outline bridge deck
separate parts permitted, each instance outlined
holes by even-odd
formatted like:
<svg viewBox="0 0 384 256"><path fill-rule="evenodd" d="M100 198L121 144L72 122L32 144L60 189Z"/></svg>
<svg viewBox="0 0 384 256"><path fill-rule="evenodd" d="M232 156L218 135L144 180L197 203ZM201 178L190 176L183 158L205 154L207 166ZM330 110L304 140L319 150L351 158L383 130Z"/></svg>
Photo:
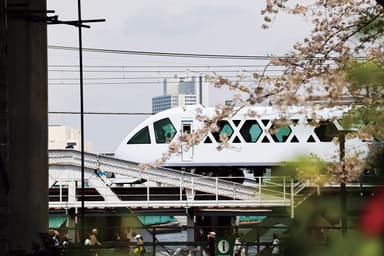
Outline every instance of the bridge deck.
<svg viewBox="0 0 384 256"><path fill-rule="evenodd" d="M146 169L139 168L139 164L106 156L84 152L84 177L89 187L93 187L104 200L93 201L89 200L85 201L85 207L93 208L106 207L158 208L165 207L211 207L290 206L294 205L293 198L304 188L299 184L295 184L284 177L279 177L279 181L271 180L272 178L261 180L246 185L233 182L214 177L203 176L160 167L153 167ZM49 187L55 186L59 188L58 200L50 201L49 208L68 208L81 206L77 190L81 180L81 152L73 150L49 150ZM106 173L112 173L125 176L130 179L142 179L166 186L178 187L180 192L178 197L168 200L153 200L148 182L144 185L139 185L146 187L145 200L123 200L112 189L115 185L113 179L107 178ZM212 195L203 200L195 195L202 194ZM63 196L63 188L67 189L65 200Z"/></svg>

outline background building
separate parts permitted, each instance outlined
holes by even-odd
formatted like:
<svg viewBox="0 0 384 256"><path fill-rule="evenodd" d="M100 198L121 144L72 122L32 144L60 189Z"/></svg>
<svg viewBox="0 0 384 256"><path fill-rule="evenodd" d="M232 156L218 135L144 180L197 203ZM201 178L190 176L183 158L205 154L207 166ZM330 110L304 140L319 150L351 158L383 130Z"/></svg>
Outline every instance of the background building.
<svg viewBox="0 0 384 256"><path fill-rule="evenodd" d="M168 79L164 79L163 84L163 96L152 97L152 112L155 113L178 106L184 106L188 105L201 104L208 107L208 82L204 81L203 76L190 76L186 75Z"/></svg>
<svg viewBox="0 0 384 256"><path fill-rule="evenodd" d="M81 150L81 134L79 129L76 129L64 126L58 125L51 125L50 127L49 125L48 136L48 149L70 149ZM84 149L87 153L91 151L91 145L88 141L87 143L86 141Z"/></svg>

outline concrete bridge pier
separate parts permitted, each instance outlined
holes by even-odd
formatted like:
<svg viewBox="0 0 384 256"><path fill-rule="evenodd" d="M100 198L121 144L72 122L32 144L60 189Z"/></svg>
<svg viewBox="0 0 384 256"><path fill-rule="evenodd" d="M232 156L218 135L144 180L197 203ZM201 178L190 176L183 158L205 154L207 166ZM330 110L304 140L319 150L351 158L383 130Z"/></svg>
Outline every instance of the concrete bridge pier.
<svg viewBox="0 0 384 256"><path fill-rule="evenodd" d="M195 221L193 216L188 215L186 216L187 220L187 227L194 227L192 228L188 228L187 231L187 241L190 242L194 242L195 240L195 229L196 231L195 225Z"/></svg>
<svg viewBox="0 0 384 256"><path fill-rule="evenodd" d="M31 250L33 241L39 241L39 232L47 232L48 226L48 156L47 147L48 143L47 78L47 25L38 17L46 16L46 0L0 0L0 140L0 255L7 255L11 252Z"/></svg>

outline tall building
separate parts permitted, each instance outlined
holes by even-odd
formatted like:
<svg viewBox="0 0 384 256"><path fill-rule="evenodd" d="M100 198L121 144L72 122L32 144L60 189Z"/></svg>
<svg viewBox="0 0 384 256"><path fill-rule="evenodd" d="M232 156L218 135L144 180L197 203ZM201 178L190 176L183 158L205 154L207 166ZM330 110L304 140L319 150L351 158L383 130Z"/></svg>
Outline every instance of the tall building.
<svg viewBox="0 0 384 256"><path fill-rule="evenodd" d="M202 76L180 76L174 78L168 79L164 79L163 84L163 95L154 97L152 99L152 112L155 113L178 106L184 106L189 105L200 104L208 106L208 83L204 81Z"/></svg>

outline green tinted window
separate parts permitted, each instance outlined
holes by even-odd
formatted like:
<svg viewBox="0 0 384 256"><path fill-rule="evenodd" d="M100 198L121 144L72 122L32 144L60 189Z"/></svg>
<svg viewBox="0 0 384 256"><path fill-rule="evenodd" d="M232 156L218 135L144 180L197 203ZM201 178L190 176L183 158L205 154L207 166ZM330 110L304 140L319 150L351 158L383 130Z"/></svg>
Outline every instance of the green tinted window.
<svg viewBox="0 0 384 256"><path fill-rule="evenodd" d="M154 122L154 127L156 143L169 143L173 138L176 134L176 130L171 122L168 118L167 118Z"/></svg>
<svg viewBox="0 0 384 256"><path fill-rule="evenodd" d="M127 143L128 144L150 144L150 138L149 131L148 127L145 127L142 129L133 136Z"/></svg>
<svg viewBox="0 0 384 256"><path fill-rule="evenodd" d="M280 127L276 132L272 134L271 134L275 142L286 142L288 137L291 133L291 128L287 126L285 127ZM274 127L272 127L270 131L272 133L271 130L273 131L274 129Z"/></svg>
<svg viewBox="0 0 384 256"><path fill-rule="evenodd" d="M220 140L220 135L223 135L228 137L229 138L231 137L234 131L233 129L227 121L223 120L218 123L219 128L219 132L216 132L212 133L218 143Z"/></svg>
<svg viewBox="0 0 384 256"><path fill-rule="evenodd" d="M240 130L240 132L245 141L249 143L255 143L258 139L260 136L262 132L262 130L256 120L246 120L244 124Z"/></svg>
<svg viewBox="0 0 384 256"><path fill-rule="evenodd" d="M225 135L229 137L233 134L233 130L231 126L229 124L225 124L221 130L220 131L220 135Z"/></svg>

